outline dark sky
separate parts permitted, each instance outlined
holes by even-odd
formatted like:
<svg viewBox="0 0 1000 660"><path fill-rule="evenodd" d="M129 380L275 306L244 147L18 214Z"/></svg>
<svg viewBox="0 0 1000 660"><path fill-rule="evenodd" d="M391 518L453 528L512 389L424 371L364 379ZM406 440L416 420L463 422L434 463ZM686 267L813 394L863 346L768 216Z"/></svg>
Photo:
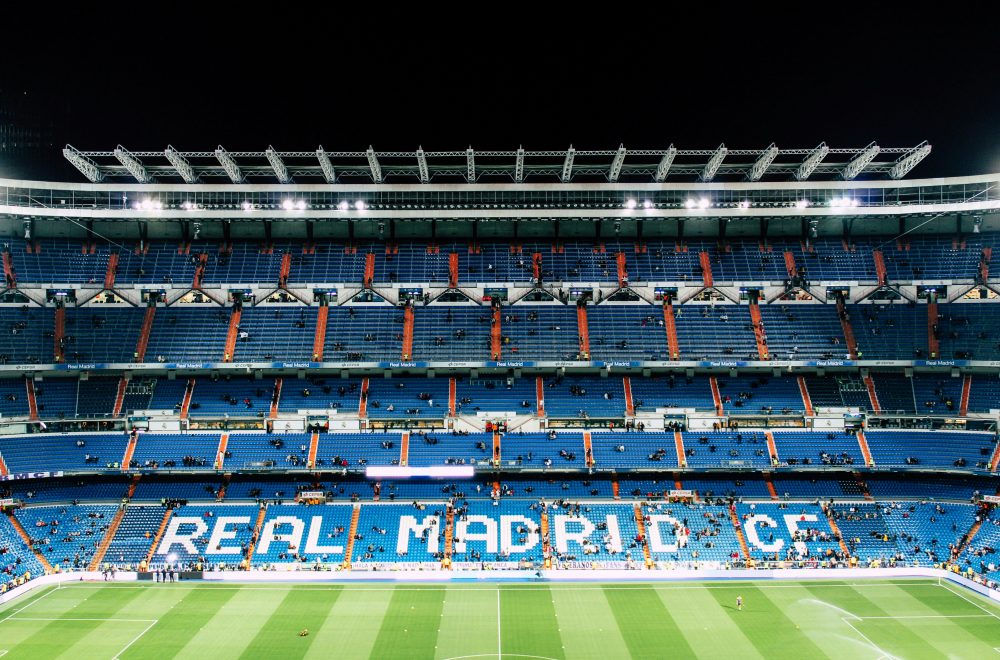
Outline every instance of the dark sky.
<svg viewBox="0 0 1000 660"><path fill-rule="evenodd" d="M658 11L612 6L593 16L580 4L560 6L567 18L542 18L532 5L471 4L445 16L428 17L426 4L401 14L384 2L365 12L332 2L329 9L266 13L236 6L221 14L186 4L184 16L130 13L97 16L91 6L41 15L11 16L5 23L4 65L0 69L0 103L28 95L42 118L53 123L53 150L68 142L82 149L112 149L118 142L133 150L163 149L168 143L183 150L211 150L219 143L231 150L297 149L362 150L372 143L377 150L460 149L470 144L478 149L615 148L620 142L631 148L713 148L723 141L729 148L812 147L823 140L833 147L861 147L873 140L884 146L913 146L926 138L935 150L910 176L946 176L1000 171L1000 44L989 4L939 6L929 13L912 4L893 9L873 9L868 5L801 3L801 9L780 11L736 10L723 3L702 3L696 11L665 2ZM59 179L83 180L59 158L46 170ZM17 172L31 168L27 158L0 164L0 171Z"/></svg>

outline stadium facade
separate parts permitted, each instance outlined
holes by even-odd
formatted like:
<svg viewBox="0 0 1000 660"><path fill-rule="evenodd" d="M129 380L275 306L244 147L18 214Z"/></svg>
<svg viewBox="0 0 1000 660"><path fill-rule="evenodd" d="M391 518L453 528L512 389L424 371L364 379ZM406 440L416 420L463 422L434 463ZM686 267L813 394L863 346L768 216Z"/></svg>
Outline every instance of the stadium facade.
<svg viewBox="0 0 1000 660"><path fill-rule="evenodd" d="M0 539L24 560L7 572L13 582L31 571L167 564L195 567L473 568L738 566L780 561L795 565L950 565L995 579L989 549L1000 534L994 515L1000 405L1000 297L991 249L1000 233L1000 175L905 180L931 147L881 148L865 148L658 150L439 152L226 152L63 150L88 183L0 180L0 209L6 289L2 297L0 477L10 514L0 520ZM61 523L91 536L81 551L33 532L70 500L86 502L88 516ZM887 502L914 503L906 520L888 514ZM329 503L309 510L283 502Z"/></svg>

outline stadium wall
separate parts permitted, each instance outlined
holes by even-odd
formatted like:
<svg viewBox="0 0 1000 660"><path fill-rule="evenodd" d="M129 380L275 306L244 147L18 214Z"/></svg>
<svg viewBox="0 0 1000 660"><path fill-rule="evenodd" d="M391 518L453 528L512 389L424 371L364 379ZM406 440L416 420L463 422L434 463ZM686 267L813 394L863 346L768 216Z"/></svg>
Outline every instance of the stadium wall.
<svg viewBox="0 0 1000 660"><path fill-rule="evenodd" d="M676 570L668 572L617 570L540 570L541 580L549 582L662 582L724 580L782 580L825 579L829 580L864 579L938 578L971 590L1000 604L1000 592L988 588L953 572L931 568L841 569L818 569L702 570ZM242 583L391 582L449 583L468 582L522 582L536 580L522 576L507 575L497 571L406 571L375 573L335 573L249 571L231 572L205 572L204 581ZM104 579L99 571L61 573L42 576L0 595L0 606L39 588L75 582L98 582ZM136 572L117 572L115 582L134 582L139 579Z"/></svg>

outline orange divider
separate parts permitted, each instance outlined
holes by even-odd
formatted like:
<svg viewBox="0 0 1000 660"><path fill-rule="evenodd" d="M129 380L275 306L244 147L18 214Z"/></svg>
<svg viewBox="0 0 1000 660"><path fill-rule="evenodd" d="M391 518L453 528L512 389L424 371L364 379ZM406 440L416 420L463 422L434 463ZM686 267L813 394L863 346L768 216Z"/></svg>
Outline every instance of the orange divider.
<svg viewBox="0 0 1000 660"><path fill-rule="evenodd" d="M242 311L240 308L233 308L230 318L223 358L223 362L233 362L235 350L239 331L239 327Z"/></svg>

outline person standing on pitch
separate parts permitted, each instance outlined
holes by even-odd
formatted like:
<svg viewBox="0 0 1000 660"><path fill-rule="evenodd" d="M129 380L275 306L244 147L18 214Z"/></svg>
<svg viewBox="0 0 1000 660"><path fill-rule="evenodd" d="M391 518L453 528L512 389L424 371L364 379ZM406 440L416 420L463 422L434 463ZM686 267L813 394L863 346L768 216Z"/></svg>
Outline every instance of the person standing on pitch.
<svg viewBox="0 0 1000 660"><path fill-rule="evenodd" d="M737 596L736 602L738 611L742 611L743 607L743 600L742 596Z"/></svg>

